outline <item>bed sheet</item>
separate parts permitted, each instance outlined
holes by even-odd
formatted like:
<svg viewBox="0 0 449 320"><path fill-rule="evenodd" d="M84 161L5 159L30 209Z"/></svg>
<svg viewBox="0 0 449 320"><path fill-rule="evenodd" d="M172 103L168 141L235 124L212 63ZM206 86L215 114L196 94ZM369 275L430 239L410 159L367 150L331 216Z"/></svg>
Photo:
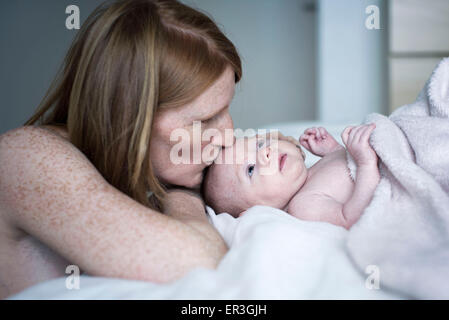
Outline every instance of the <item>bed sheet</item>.
<svg viewBox="0 0 449 320"><path fill-rule="evenodd" d="M35 285L9 299L173 299L228 299L232 300L275 299L403 299L400 295L370 285L370 274L362 274L355 267L347 254L345 246L347 231L343 228L326 223L303 221L295 218L280 210L263 206L252 207L243 217L235 218L225 213L217 215L208 207L209 218L223 236L230 249L221 262L216 270L200 268L195 269L179 280L166 284L158 284L142 281L81 276L79 290L67 290L65 277Z"/></svg>
<svg viewBox="0 0 449 320"><path fill-rule="evenodd" d="M66 278L59 278L36 285L10 298L11 299L236 299L402 299L402 295L370 285L370 273L362 273L355 267L347 253L346 242L348 231L341 227L322 222L301 221L280 210L264 206L256 206L237 219L225 213L217 214L210 208L206 208L210 221L222 235L229 247L229 251L215 270L199 268L193 270L179 280L166 284L159 284L142 281L94 277L86 275L80 276L80 290L69 290L66 286ZM269 125L265 129L278 129L285 135L297 137L308 127L323 126L340 142L340 133L346 125L311 122L292 122ZM306 151L308 155L305 163L309 166L319 159Z"/></svg>

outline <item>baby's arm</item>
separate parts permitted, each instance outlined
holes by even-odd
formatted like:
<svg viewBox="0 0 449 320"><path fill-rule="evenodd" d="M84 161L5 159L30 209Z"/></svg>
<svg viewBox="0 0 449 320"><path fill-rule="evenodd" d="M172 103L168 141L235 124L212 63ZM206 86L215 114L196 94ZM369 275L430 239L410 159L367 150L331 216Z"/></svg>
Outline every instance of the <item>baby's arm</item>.
<svg viewBox="0 0 449 320"><path fill-rule="evenodd" d="M302 194L298 193L291 201L286 210L292 215L303 220L322 221L342 226L348 229L357 221L371 200L376 187L380 178L377 166L377 155L369 144L368 140L375 126L373 125L365 125L357 127L349 127L344 130L342 134L342 139L346 146L349 152L356 162L357 168L357 175L353 194L346 203L340 203L328 195L319 193L309 194Z"/></svg>
<svg viewBox="0 0 449 320"><path fill-rule="evenodd" d="M344 227L349 229L351 225L349 225L343 213L343 204L337 201L328 195L320 193L306 194L302 194L298 193L290 202L287 208L287 212L291 215L302 220L311 221L319 221L326 222Z"/></svg>
<svg viewBox="0 0 449 320"><path fill-rule="evenodd" d="M328 154L343 148L343 146L339 144L331 134L329 134L325 128L321 127L317 128L313 127L305 130L304 133L300 137L300 144L314 155L323 157Z"/></svg>
<svg viewBox="0 0 449 320"><path fill-rule="evenodd" d="M374 123L369 125L363 125L355 127L347 127L342 134L342 139L347 148L357 165L357 172L354 191L350 199L343 205L343 214L349 225L354 224L359 218L363 211L368 205L371 200L377 185L380 179L380 175L377 165L377 156L375 152L369 144L369 138L375 127Z"/></svg>

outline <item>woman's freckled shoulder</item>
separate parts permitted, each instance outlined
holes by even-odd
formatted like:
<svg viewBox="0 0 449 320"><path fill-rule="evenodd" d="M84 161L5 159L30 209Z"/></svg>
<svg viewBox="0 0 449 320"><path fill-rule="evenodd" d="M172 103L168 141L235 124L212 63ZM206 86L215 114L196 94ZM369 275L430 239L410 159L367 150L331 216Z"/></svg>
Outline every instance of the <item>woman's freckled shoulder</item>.
<svg viewBox="0 0 449 320"><path fill-rule="evenodd" d="M64 137L64 129L52 130L48 127L28 126L24 126L9 131L1 135L0 136L0 150L7 148L21 149L30 147L34 147L51 146L51 144L60 143L70 143L65 135Z"/></svg>
<svg viewBox="0 0 449 320"><path fill-rule="evenodd" d="M39 164L43 161L48 164L55 153L67 153L67 155L78 150L65 138L61 135L45 128L33 126L24 126L8 131L0 136L0 163L3 163L0 167L0 179L6 175L10 178L13 173L11 169L15 167L15 174L20 175L21 168L25 168L27 163Z"/></svg>

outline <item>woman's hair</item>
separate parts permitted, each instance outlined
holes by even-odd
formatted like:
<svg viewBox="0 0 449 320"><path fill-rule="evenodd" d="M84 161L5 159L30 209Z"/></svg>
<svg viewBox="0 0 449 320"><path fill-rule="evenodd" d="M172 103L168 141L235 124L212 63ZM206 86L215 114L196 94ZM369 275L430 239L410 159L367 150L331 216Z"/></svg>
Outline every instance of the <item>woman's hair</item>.
<svg viewBox="0 0 449 320"><path fill-rule="evenodd" d="M161 210L161 200L165 194L165 188L155 176L150 161L150 141L154 115L161 108L178 107L191 102L209 87L223 73L227 66L233 67L236 83L240 80L242 72L240 59L235 47L208 16L175 0L120 0L112 2L107 1L95 9L76 36L55 79L35 113L25 124L58 125L67 125L70 141L85 154L108 182L140 203L149 207ZM155 197L147 197L150 190Z"/></svg>

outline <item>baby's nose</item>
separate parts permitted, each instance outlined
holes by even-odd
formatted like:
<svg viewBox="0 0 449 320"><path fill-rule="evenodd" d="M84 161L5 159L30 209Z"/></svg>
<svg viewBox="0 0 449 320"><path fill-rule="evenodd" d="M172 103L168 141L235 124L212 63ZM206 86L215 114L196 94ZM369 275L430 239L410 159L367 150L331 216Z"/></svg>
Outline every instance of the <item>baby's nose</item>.
<svg viewBox="0 0 449 320"><path fill-rule="evenodd" d="M271 153L271 149L268 145L267 147L260 149L259 154L259 160L262 164L266 165L269 164L270 160Z"/></svg>

